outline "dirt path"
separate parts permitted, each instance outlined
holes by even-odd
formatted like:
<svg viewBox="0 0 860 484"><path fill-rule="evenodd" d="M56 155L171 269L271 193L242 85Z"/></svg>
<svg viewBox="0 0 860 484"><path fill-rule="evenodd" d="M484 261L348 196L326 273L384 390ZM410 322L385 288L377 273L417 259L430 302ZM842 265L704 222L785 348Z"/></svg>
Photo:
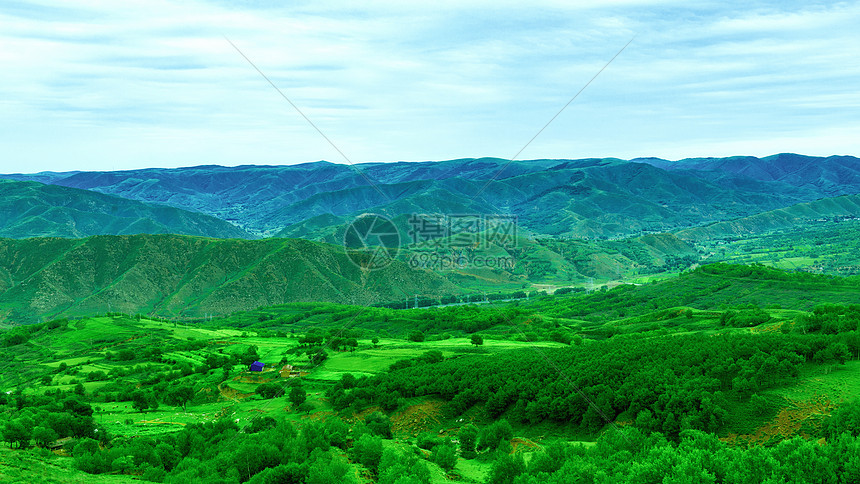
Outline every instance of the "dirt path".
<svg viewBox="0 0 860 484"><path fill-rule="evenodd" d="M810 435L804 430L820 430L824 418L829 415L836 407L827 396L817 396L805 401L794 401L786 399L788 406L780 410L772 420L759 427L752 434L735 434L731 433L727 436L720 439L732 445L745 444L761 445L775 438L790 438L797 435L810 439Z"/></svg>
<svg viewBox="0 0 860 484"><path fill-rule="evenodd" d="M153 420L142 420L137 423L154 424L172 424L177 425L184 426L188 425L186 423L169 421L163 421L160 419L157 419Z"/></svg>

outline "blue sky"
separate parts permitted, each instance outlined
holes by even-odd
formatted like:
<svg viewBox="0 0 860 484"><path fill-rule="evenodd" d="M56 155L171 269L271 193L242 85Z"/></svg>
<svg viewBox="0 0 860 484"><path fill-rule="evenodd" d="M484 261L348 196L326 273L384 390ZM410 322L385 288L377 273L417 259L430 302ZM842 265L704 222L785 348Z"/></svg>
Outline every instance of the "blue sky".
<svg viewBox="0 0 860 484"><path fill-rule="evenodd" d="M768 2L725 3L637 0L507 2L478 0L436 1L431 8L400 1L343 2L189 1L5 1L0 4L0 172L102 170L199 165L288 164L320 160L346 162L224 39L231 39L353 162L434 160L481 156L512 157L632 37L634 42L520 155L520 159L655 156L672 159L697 156L766 155L784 151L820 155L860 153L860 3Z"/></svg>

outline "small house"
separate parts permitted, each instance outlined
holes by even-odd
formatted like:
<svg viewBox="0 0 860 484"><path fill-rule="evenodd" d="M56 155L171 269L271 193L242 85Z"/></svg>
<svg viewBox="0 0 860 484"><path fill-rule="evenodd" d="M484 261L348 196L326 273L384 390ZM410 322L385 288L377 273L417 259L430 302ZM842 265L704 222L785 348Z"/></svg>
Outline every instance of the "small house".
<svg viewBox="0 0 860 484"><path fill-rule="evenodd" d="M264 363L258 361L255 361L250 365L249 370L259 372L263 370L264 364Z"/></svg>

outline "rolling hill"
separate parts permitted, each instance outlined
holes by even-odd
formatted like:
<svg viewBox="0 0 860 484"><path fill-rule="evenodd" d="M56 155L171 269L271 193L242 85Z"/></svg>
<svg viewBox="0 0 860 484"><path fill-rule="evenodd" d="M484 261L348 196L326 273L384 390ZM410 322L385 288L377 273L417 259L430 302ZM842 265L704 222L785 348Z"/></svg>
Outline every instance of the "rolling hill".
<svg viewBox="0 0 860 484"><path fill-rule="evenodd" d="M742 237L763 234L779 230L801 228L817 222L829 220L835 218L860 218L860 195L844 195L795 205L729 221L720 222L705 226L686 229L677 231L676 235L681 239L692 241L700 241L719 238L732 237Z"/></svg>
<svg viewBox="0 0 860 484"><path fill-rule="evenodd" d="M114 235L147 233L151 234L171 233L226 238L252 238L249 234L234 225L214 217L169 206L151 204L86 190L24 181L0 180L0 237L14 238L37 237L84 237L92 235Z"/></svg>
<svg viewBox="0 0 860 484"><path fill-rule="evenodd" d="M165 317L217 315L269 305L297 301L334 301L343 303L364 304L401 299L405 295L422 294L440 296L461 290L433 272L411 268L397 261L382 269L364 272L352 262L342 248L299 239L271 239L261 240L217 239L172 235L134 235L130 236L96 236L77 240L58 238L0 239L0 322L30 322L39 318L91 314L108 310L156 315Z"/></svg>

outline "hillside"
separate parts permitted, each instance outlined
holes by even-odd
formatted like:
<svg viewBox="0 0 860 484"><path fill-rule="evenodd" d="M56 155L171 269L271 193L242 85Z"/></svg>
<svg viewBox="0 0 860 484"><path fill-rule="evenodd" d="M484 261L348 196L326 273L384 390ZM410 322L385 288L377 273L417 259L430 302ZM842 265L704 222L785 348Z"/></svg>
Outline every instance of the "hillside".
<svg viewBox="0 0 860 484"><path fill-rule="evenodd" d="M715 264L662 282L560 296L538 295L527 301L406 310L319 303L294 303L255 309L205 321L171 321L119 314L55 320L0 331L0 427L5 443L0 451L0 477L5 482L202 482L212 474L231 476L230 482L424 483L573 482L599 468L611 481L629 482L766 482L765 473L781 482L855 482L860 473L848 464L856 457L860 351L858 279L788 273L759 266ZM262 371L248 371L253 361L264 362Z"/></svg>
<svg viewBox="0 0 860 484"><path fill-rule="evenodd" d="M845 195L837 197L823 199L791 206L729 221L720 222L705 226L681 230L675 233L681 239L693 241L701 241L711 239L729 237L741 237L765 234L774 231L807 227L818 222L836 218L855 218L860 217L860 195Z"/></svg>
<svg viewBox="0 0 860 484"><path fill-rule="evenodd" d="M611 158L602 159L509 161L491 158L412 163L368 163L351 166L320 162L288 166L205 166L171 169L154 169L108 172L83 172L4 175L19 180L37 180L201 212L229 221L256 235L300 236L321 239L330 237L340 223L366 211L393 217L414 213L507 213L517 215L521 226L539 234L596 238L638 235L643 232L663 232L743 217L836 195L860 193L860 178L855 157L814 158L795 155L776 155L772 157L681 160L636 159L632 162Z"/></svg>
<svg viewBox="0 0 860 484"><path fill-rule="evenodd" d="M169 233L226 238L251 238L249 234L236 226L214 217L173 207L146 203L91 191L33 182L0 180L0 237L13 238L38 237L84 237L92 235L120 235L146 233L150 234Z"/></svg>
<svg viewBox="0 0 860 484"><path fill-rule="evenodd" d="M294 239L270 239L254 241L231 239L216 239L171 235L137 235L133 236L96 236L84 239L39 238L20 240L0 239L0 322L27 322L41 318L97 313L110 310L172 317L228 314L234 311L293 301L332 301L364 304L399 299L416 293L439 296L460 291L457 287L431 272L411 269L405 264L396 262L383 269L364 273L351 261L340 247Z"/></svg>

